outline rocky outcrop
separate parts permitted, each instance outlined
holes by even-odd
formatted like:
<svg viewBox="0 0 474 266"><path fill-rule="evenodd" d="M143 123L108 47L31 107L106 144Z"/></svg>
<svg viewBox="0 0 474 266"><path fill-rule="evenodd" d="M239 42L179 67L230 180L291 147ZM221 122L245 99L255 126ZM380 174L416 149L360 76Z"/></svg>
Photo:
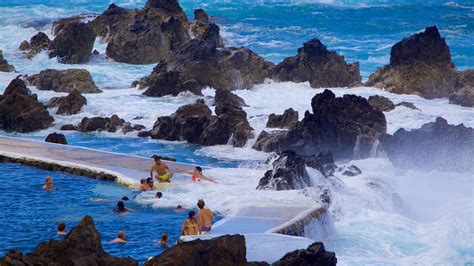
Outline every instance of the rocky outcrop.
<svg viewBox="0 0 474 266"><path fill-rule="evenodd" d="M207 240L196 240L187 242L179 243L164 251L161 255L153 257L144 264L145 266L164 265L221 265L225 266L238 265L247 265L245 238L241 235L225 235Z"/></svg>
<svg viewBox="0 0 474 266"><path fill-rule="evenodd" d="M58 107L56 114L70 115L79 113L82 107L87 104L87 102L86 98L82 96L78 90L73 90L68 96L60 97L55 97L50 100L47 105L49 107Z"/></svg>
<svg viewBox="0 0 474 266"><path fill-rule="evenodd" d="M456 126L448 124L445 119L438 117L435 122L424 124L420 129L416 129L409 131L402 129L397 130L393 135L381 135L380 142L384 151L395 166L406 168L412 168L446 170L470 171L474 170L474 129L466 127L462 124Z"/></svg>
<svg viewBox="0 0 474 266"><path fill-rule="evenodd" d="M83 69L76 69L60 70L48 69L40 72L27 78L28 82L39 90L51 90L57 92L67 92L71 93L76 90L81 93L98 93L102 92L95 84L90 74L87 70Z"/></svg>
<svg viewBox="0 0 474 266"><path fill-rule="evenodd" d="M161 95L162 93L153 92L162 90L159 86L163 82L157 82L172 73L177 76L173 86L177 87L187 83L197 84L199 89L201 89L207 86L217 89L227 89L231 90L242 89L249 89L255 84L262 83L265 78L269 77L274 65L264 59L250 50L245 48L235 48L231 47L218 49L216 43L216 39L219 35L219 27L212 23L206 30L204 34L203 40L193 39L186 44L168 60L166 65L160 64L154 69L150 76L144 78L133 84L138 84L140 88L148 88L144 95Z"/></svg>
<svg viewBox="0 0 474 266"><path fill-rule="evenodd" d="M351 177L356 176L361 174L363 172L357 166L353 165L349 165L347 166L338 167L337 170L337 171L343 175Z"/></svg>
<svg viewBox="0 0 474 266"><path fill-rule="evenodd" d="M190 27L191 30L195 38L202 40L205 38L205 33L207 29L211 24L209 21L209 17L206 12L202 9L197 9L195 10L194 11L194 20ZM220 37L222 36L216 36L216 40L215 38L217 48L218 47L224 47L224 43L222 38Z"/></svg>
<svg viewBox="0 0 474 266"><path fill-rule="evenodd" d="M337 259L335 253L326 251L323 242L316 242L310 245L309 245L307 249L302 249L287 253L284 257L272 264L272 265L277 266L295 265L304 266L333 266L337 265Z"/></svg>
<svg viewBox="0 0 474 266"><path fill-rule="evenodd" d="M120 118L116 115L112 115L110 118L106 117L91 117L93 118L84 117L81 121L77 126L77 131L86 132L100 131L115 132L126 123L125 120L124 120Z"/></svg>
<svg viewBox="0 0 474 266"><path fill-rule="evenodd" d="M240 106L232 104L232 102L217 102L215 110L216 116L212 116L212 112L203 100L197 100L196 103L180 107L177 111L170 116L159 117L155 123L151 132L151 137L157 139L163 139L173 141L187 141L190 143L205 145L217 145L230 144L237 147L243 146L251 136L251 128L246 118L246 114ZM222 93L231 93L226 91Z"/></svg>
<svg viewBox="0 0 474 266"><path fill-rule="evenodd" d="M474 107L474 70L465 70L467 71L460 72L456 84L456 92L449 96L449 103L456 104L463 106L470 107Z"/></svg>
<svg viewBox="0 0 474 266"><path fill-rule="evenodd" d="M3 55L3 51L1 49L0 51L0 72L14 72L15 70L15 69L12 65L8 64L8 61L4 59Z"/></svg>
<svg viewBox="0 0 474 266"><path fill-rule="evenodd" d="M271 128L289 128L297 123L299 115L297 111L296 111L291 108L287 109L286 109L282 115L270 114L268 120L266 124L266 127Z"/></svg>
<svg viewBox="0 0 474 266"><path fill-rule="evenodd" d="M329 90L323 92L313 97L311 104L314 113L306 112L303 119L286 132L283 132L270 134L266 132L259 135L254 146L255 149L267 152L292 150L299 154L308 155L323 151L331 151L336 159L349 158L365 158L370 156L373 145L377 139L379 134L386 134L386 122L384 114L380 111L374 109L365 98L354 95L345 95L342 97L336 97L334 93Z"/></svg>
<svg viewBox="0 0 474 266"><path fill-rule="evenodd" d="M415 34L399 42L392 47L391 52L390 63L382 68L377 69L375 73L371 74L366 85L384 89L393 93L406 94L416 94L428 99L446 97L454 92L457 75L457 73L451 60L451 54L444 38L441 37L436 26L426 28L424 32Z"/></svg>
<svg viewBox="0 0 474 266"><path fill-rule="evenodd" d="M50 115L45 106L39 102L35 94L31 95L23 80L17 78L12 80L5 90L2 96L0 96L0 129L7 131L14 131L24 133L30 132L42 129L48 128L54 120Z"/></svg>
<svg viewBox="0 0 474 266"><path fill-rule="evenodd" d="M76 227L73 228L66 236L64 240L51 240L44 242L37 246L33 252L25 255L18 251L13 250L7 253L0 261L0 265L111 265L128 265L135 266L139 264L129 257L125 258L117 258L110 255L104 251L102 247L100 234L95 228L93 219L89 216L85 216Z"/></svg>
<svg viewBox="0 0 474 266"><path fill-rule="evenodd" d="M100 37L107 42L111 40L115 34L128 25L132 23L134 11L123 8L116 5L113 3L109 5L108 9L94 19L89 24L93 29L96 35Z"/></svg>
<svg viewBox="0 0 474 266"><path fill-rule="evenodd" d="M388 98L383 96L377 95L372 95L374 96L369 96L368 101L369 104L375 109L383 112L387 112L391 111L395 109L395 106L393 102Z"/></svg>
<svg viewBox="0 0 474 266"><path fill-rule="evenodd" d="M420 109L416 107L413 103L404 101L401 102L395 105L396 107L401 106L411 109L416 110L420 110Z"/></svg>
<svg viewBox="0 0 474 266"><path fill-rule="evenodd" d="M45 142L61 144L65 144L64 145L68 144L66 139L64 135L62 134L55 133L51 133L46 137Z"/></svg>
<svg viewBox="0 0 474 266"><path fill-rule="evenodd" d="M329 51L326 46L321 43L318 39L312 39L305 43L302 48L299 48L296 56L286 58L274 68L272 77L276 80L283 81L304 82L309 81L312 88L331 87L346 87L351 85L360 83L361 79L358 62L348 64L344 61L344 57L333 51Z"/></svg>
<svg viewBox="0 0 474 266"><path fill-rule="evenodd" d="M87 63L92 51L96 35L93 30L88 24L80 22L72 22L65 25L50 44L49 47L49 58L57 57L60 63L71 64Z"/></svg>
<svg viewBox="0 0 474 266"><path fill-rule="evenodd" d="M329 168L335 168L334 162L331 153L322 152L316 156L304 156L297 154L293 151L283 151L272 164L272 170L268 170L265 174L263 178L260 179L257 189L284 190L289 190L300 189L311 186L313 185L306 169L306 165L319 170L325 177L332 173L326 170Z"/></svg>
<svg viewBox="0 0 474 266"><path fill-rule="evenodd" d="M215 106L218 104L226 104L237 107L248 107L244 99L226 90L222 89L217 89L215 93L214 101L213 105Z"/></svg>
<svg viewBox="0 0 474 266"><path fill-rule="evenodd" d="M63 18L62 18L53 22L52 27L52 31L53 35L57 35L67 24L74 23L78 23L82 22L87 23L86 21L97 18L96 17L96 15L79 15L75 16Z"/></svg>
<svg viewBox="0 0 474 266"><path fill-rule="evenodd" d="M77 130L77 127L71 124L66 124L62 126L61 126L60 130L68 131L72 131Z"/></svg>
<svg viewBox="0 0 474 266"><path fill-rule="evenodd" d="M38 32L37 34L32 37L31 36L30 42L26 41L26 40L21 43L19 49L23 51L26 54L27 58L31 59L32 58L39 53L45 50L47 50L51 42L48 36L43 32Z"/></svg>

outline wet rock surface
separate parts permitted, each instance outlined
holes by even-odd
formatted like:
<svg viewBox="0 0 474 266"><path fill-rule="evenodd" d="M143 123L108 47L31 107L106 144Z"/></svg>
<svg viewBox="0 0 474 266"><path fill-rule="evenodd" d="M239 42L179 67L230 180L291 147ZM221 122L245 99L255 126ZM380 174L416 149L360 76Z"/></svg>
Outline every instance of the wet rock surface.
<svg viewBox="0 0 474 266"><path fill-rule="evenodd" d="M0 50L0 72L14 72L15 70L15 68L11 65L9 64L7 60L5 60L3 56L3 52L4 51Z"/></svg>
<svg viewBox="0 0 474 266"><path fill-rule="evenodd" d="M413 103L404 101L401 102L395 105L396 107L401 106L411 109L416 110L420 110L420 109L416 107Z"/></svg>
<svg viewBox="0 0 474 266"><path fill-rule="evenodd" d="M305 43L302 48L299 48L296 56L286 58L274 68L272 77L277 80L283 81L304 82L309 81L312 88L331 87L346 87L355 84L360 83L361 79L358 62L348 64L344 61L344 57L333 51L329 51L326 46L321 43L318 39L312 39Z"/></svg>
<svg viewBox="0 0 474 266"><path fill-rule="evenodd" d="M45 140L45 142L61 144L68 144L66 138L63 134L53 133L50 134L49 133Z"/></svg>
<svg viewBox="0 0 474 266"><path fill-rule="evenodd" d="M420 129L416 129L409 131L402 129L397 130L393 135L381 135L380 140L383 150L387 153L388 157L397 167L410 168L445 170L470 171L474 170L474 128L465 127L463 124L457 125L449 125L445 119L438 117L435 122L424 124Z"/></svg>
<svg viewBox="0 0 474 266"><path fill-rule="evenodd" d="M268 120L266 124L266 127L271 128L289 128L298 122L298 118L299 116L298 112L294 110L291 108L287 109L286 109L282 115L270 114Z"/></svg>
<svg viewBox="0 0 474 266"><path fill-rule="evenodd" d="M39 73L28 77L27 79L30 85L36 86L38 90L51 90L57 92L67 92L71 93L76 90L81 93L98 93L102 92L95 84L90 74L87 70L83 69L76 69L60 70L48 69L42 71Z"/></svg>
<svg viewBox="0 0 474 266"><path fill-rule="evenodd" d="M19 251L13 250L7 253L0 261L0 265L111 265L127 265L135 266L139 264L129 257L125 258L117 258L110 255L104 251L102 247L100 234L96 229L92 217L86 215L78 225L73 228L66 236L64 240L51 240L39 244L33 252L25 255Z"/></svg>
<svg viewBox="0 0 474 266"><path fill-rule="evenodd" d="M375 96L370 96L368 99L369 104L375 109L383 112L387 112L391 111L395 109L395 104L388 98L383 96L377 95L373 95Z"/></svg>
<svg viewBox="0 0 474 266"><path fill-rule="evenodd" d="M47 35L43 32L38 32L37 34L32 37L31 38L29 42L25 40L20 45L19 49L23 51L29 59L33 58L34 56L43 51L48 49L49 45L50 45L51 41Z"/></svg>
<svg viewBox="0 0 474 266"><path fill-rule="evenodd" d="M29 90L28 90L24 81L17 77L16 79L12 80L0 97L0 129L7 131L13 131L25 133L47 128L51 125L54 120L42 103L38 102L37 95L35 94L31 95Z"/></svg>
<svg viewBox="0 0 474 266"><path fill-rule="evenodd" d="M474 70L467 70L460 73L456 82L456 92L449 96L449 103L456 104L467 107L474 107Z"/></svg>
<svg viewBox="0 0 474 266"><path fill-rule="evenodd" d="M306 112L303 119L286 132L280 133L275 133L271 135L266 132L259 135L254 146L255 149L267 152L275 151L279 152L288 150L292 150L299 154L306 155L311 155L316 152L327 151L331 151L336 159L351 158L365 158L369 157L374 143L377 139L379 134L386 133L386 122L385 117L382 112L374 109L365 98L353 95L345 95L342 97L337 97L329 90L325 90L324 92L316 95L312 100L311 105L314 113Z"/></svg>
<svg viewBox="0 0 474 266"><path fill-rule="evenodd" d="M87 63L91 54L96 36L92 28L88 24L80 22L73 22L65 25L50 44L49 47L49 58L57 57L60 63L71 64Z"/></svg>
<svg viewBox="0 0 474 266"><path fill-rule="evenodd" d="M190 28L195 38L202 40L206 38L205 31L206 33L207 28L211 26L211 24L209 21L209 17L207 13L202 9L198 9L194 10L194 20L192 24L191 23ZM217 47L224 47L224 43L222 37L217 35L215 39L216 43L215 43Z"/></svg>
<svg viewBox="0 0 474 266"><path fill-rule="evenodd" d="M371 74L366 85L384 89L394 93L405 94L416 94L428 99L447 97L455 91L455 87L456 79L458 74L451 60L451 56L448 45L446 44L445 39L441 37L436 26L426 28L424 32L415 34L399 42L392 47L391 52L390 63L382 68L377 69L375 73Z"/></svg>
<svg viewBox="0 0 474 266"><path fill-rule="evenodd" d="M49 107L58 107L56 114L70 115L79 113L83 106L87 104L87 101L85 97L81 95L79 91L75 90L72 92L67 96L59 97L55 97L50 100L47 105Z"/></svg>
<svg viewBox="0 0 474 266"><path fill-rule="evenodd" d="M288 253L282 258L278 261L271 265L278 266L290 265L311 266L336 266L337 262L336 254L334 252L330 252L326 251L323 242L316 242L310 245L309 245L307 249L296 250L292 252Z"/></svg>

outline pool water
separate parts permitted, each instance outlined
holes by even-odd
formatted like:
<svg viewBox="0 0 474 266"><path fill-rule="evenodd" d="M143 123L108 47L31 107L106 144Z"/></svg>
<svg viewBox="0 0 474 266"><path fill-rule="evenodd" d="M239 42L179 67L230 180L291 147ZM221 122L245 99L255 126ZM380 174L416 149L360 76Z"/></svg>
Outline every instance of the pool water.
<svg viewBox="0 0 474 266"><path fill-rule="evenodd" d="M57 172L46 171L17 164L5 163L0 163L0 200L4 207L0 214L0 234L2 238L0 246L0 254L4 254L9 250L14 248L26 252L31 252L38 244L51 238L56 238L56 227L58 223L65 222L68 231L73 227L86 215L92 216L101 235L104 250L114 256L130 256L142 263L151 256L157 255L164 250L155 243L160 240L162 232L168 232L172 244L179 238L181 225L187 216L187 211L178 212L169 208L154 208L137 204L133 198L139 193L107 181L103 181ZM125 202L126 207L130 208L134 211L121 215L116 215L112 211L116 204L123 196L127 196L130 200ZM124 230L127 234L128 243L124 245L107 243L114 238L119 230ZM47 191L41 190L45 175L52 176L55 190Z"/></svg>

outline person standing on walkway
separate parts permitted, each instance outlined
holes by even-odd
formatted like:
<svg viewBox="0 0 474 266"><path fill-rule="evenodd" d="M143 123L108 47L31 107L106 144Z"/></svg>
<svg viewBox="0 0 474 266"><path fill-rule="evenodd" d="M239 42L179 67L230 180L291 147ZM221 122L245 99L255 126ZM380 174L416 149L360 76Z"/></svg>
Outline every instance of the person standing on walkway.
<svg viewBox="0 0 474 266"><path fill-rule="evenodd" d="M204 208L205 204L204 200L200 199L197 203L198 209L199 207L198 217L197 219L200 229L202 235L206 235L211 234L211 228L213 219L214 221L214 216L211 210L207 208Z"/></svg>

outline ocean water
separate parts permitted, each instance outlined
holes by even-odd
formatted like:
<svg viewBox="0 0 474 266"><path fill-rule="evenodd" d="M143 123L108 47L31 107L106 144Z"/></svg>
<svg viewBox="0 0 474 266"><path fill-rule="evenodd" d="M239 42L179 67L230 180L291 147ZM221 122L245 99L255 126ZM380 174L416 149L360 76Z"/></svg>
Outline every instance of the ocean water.
<svg viewBox="0 0 474 266"><path fill-rule="evenodd" d="M396 169L385 157L339 163L352 163L364 170L361 176L325 179L309 168L315 183L331 190L332 233L308 235L324 242L328 250L335 251L341 265L361 265L462 264L474 261L474 221L473 217L474 187L474 173L465 173L407 170ZM330 48L345 56L348 62L359 61L363 78L389 61L390 47L403 38L436 23L449 46L457 69L472 69L474 65L474 3L467 1L300 1L180 1L190 19L194 8L204 8L220 26L226 45L248 47L276 64L285 57L296 54L297 49L310 38L319 38ZM318 188L280 192L255 191L256 184L269 167L263 163L271 155L250 149L255 139L250 140L245 147L237 148L226 145L204 147L183 143L137 138L135 133L123 134L63 132L71 144L110 151L146 156L157 154L175 157L179 161L214 167L205 173L220 181L222 185L190 187L168 190L163 201L157 203L151 194L141 194L130 203L144 224L136 224L130 219L110 215L110 209L121 194L131 192L110 183L53 173L59 184L72 180L87 197L104 197L111 202L102 204L70 198L76 204L69 209L54 210L35 231L44 240L54 234L54 226L61 218L73 225L90 209L104 238L115 236L119 222L124 221L136 243L119 250L114 246L103 245L112 254L127 254L139 259L159 252L150 241L144 244L136 238L157 238L161 231L181 223L182 219L168 208L181 204L193 207L196 199L204 196L213 209L225 215L231 214L244 205L261 204L271 201L283 204L311 204L318 195ZM51 22L58 18L78 14L100 13L112 2L103 0L61 1L37 0L2 0L0 4L0 46L6 59L17 68L18 73L0 73L0 93L17 74L34 74L46 68L87 68L104 94L84 95L89 101L80 114L69 116L56 115L52 128L28 134L0 133L4 135L40 140L66 123L77 123L85 116L108 116L116 114L128 121L151 128L157 117L171 114L180 106L193 102L199 97L211 103L215 90L205 89L203 98L184 93L176 97L151 98L142 96L142 92L130 87L131 82L150 73L154 65L135 66L114 62L104 56L106 44L96 41L95 48L102 53L87 64L75 65L62 65L42 54L29 61L18 49L20 42L31 37L40 29L50 34ZM441 115L451 123L474 127L474 109L449 104L447 99L426 100L417 96L392 94L371 87L349 88L331 88L338 96L349 93L367 97L378 94L388 97L395 103L406 101L414 103L420 110L413 110L403 107L385 113L389 134L400 128L415 129ZM323 89L312 89L308 83L276 82L270 80L249 90L235 91L249 106L244 108L256 135L264 129L269 113L281 113L290 106L301 114L310 109L310 99ZM45 176L44 171L8 164L1 166L0 177L5 180L2 188L10 192L16 185L20 176ZM8 244L0 243L0 252L16 246L28 251L35 247L22 244L31 239L31 232L22 233L22 237L12 233L19 228L10 228L0 234L8 236ZM41 208L42 191L37 191L38 179L29 182L24 195L33 195L37 200L21 199L18 204L30 204L36 208ZM42 102L65 94L31 89ZM114 3L131 8L141 8L145 0L119 0ZM164 223L151 236L135 228L155 225L157 220ZM48 194L53 202L60 190ZM8 212L14 215L18 210L7 207ZM108 220L112 221L110 227L106 226ZM66 211L70 217L61 216ZM0 198L9 195L2 192Z"/></svg>

